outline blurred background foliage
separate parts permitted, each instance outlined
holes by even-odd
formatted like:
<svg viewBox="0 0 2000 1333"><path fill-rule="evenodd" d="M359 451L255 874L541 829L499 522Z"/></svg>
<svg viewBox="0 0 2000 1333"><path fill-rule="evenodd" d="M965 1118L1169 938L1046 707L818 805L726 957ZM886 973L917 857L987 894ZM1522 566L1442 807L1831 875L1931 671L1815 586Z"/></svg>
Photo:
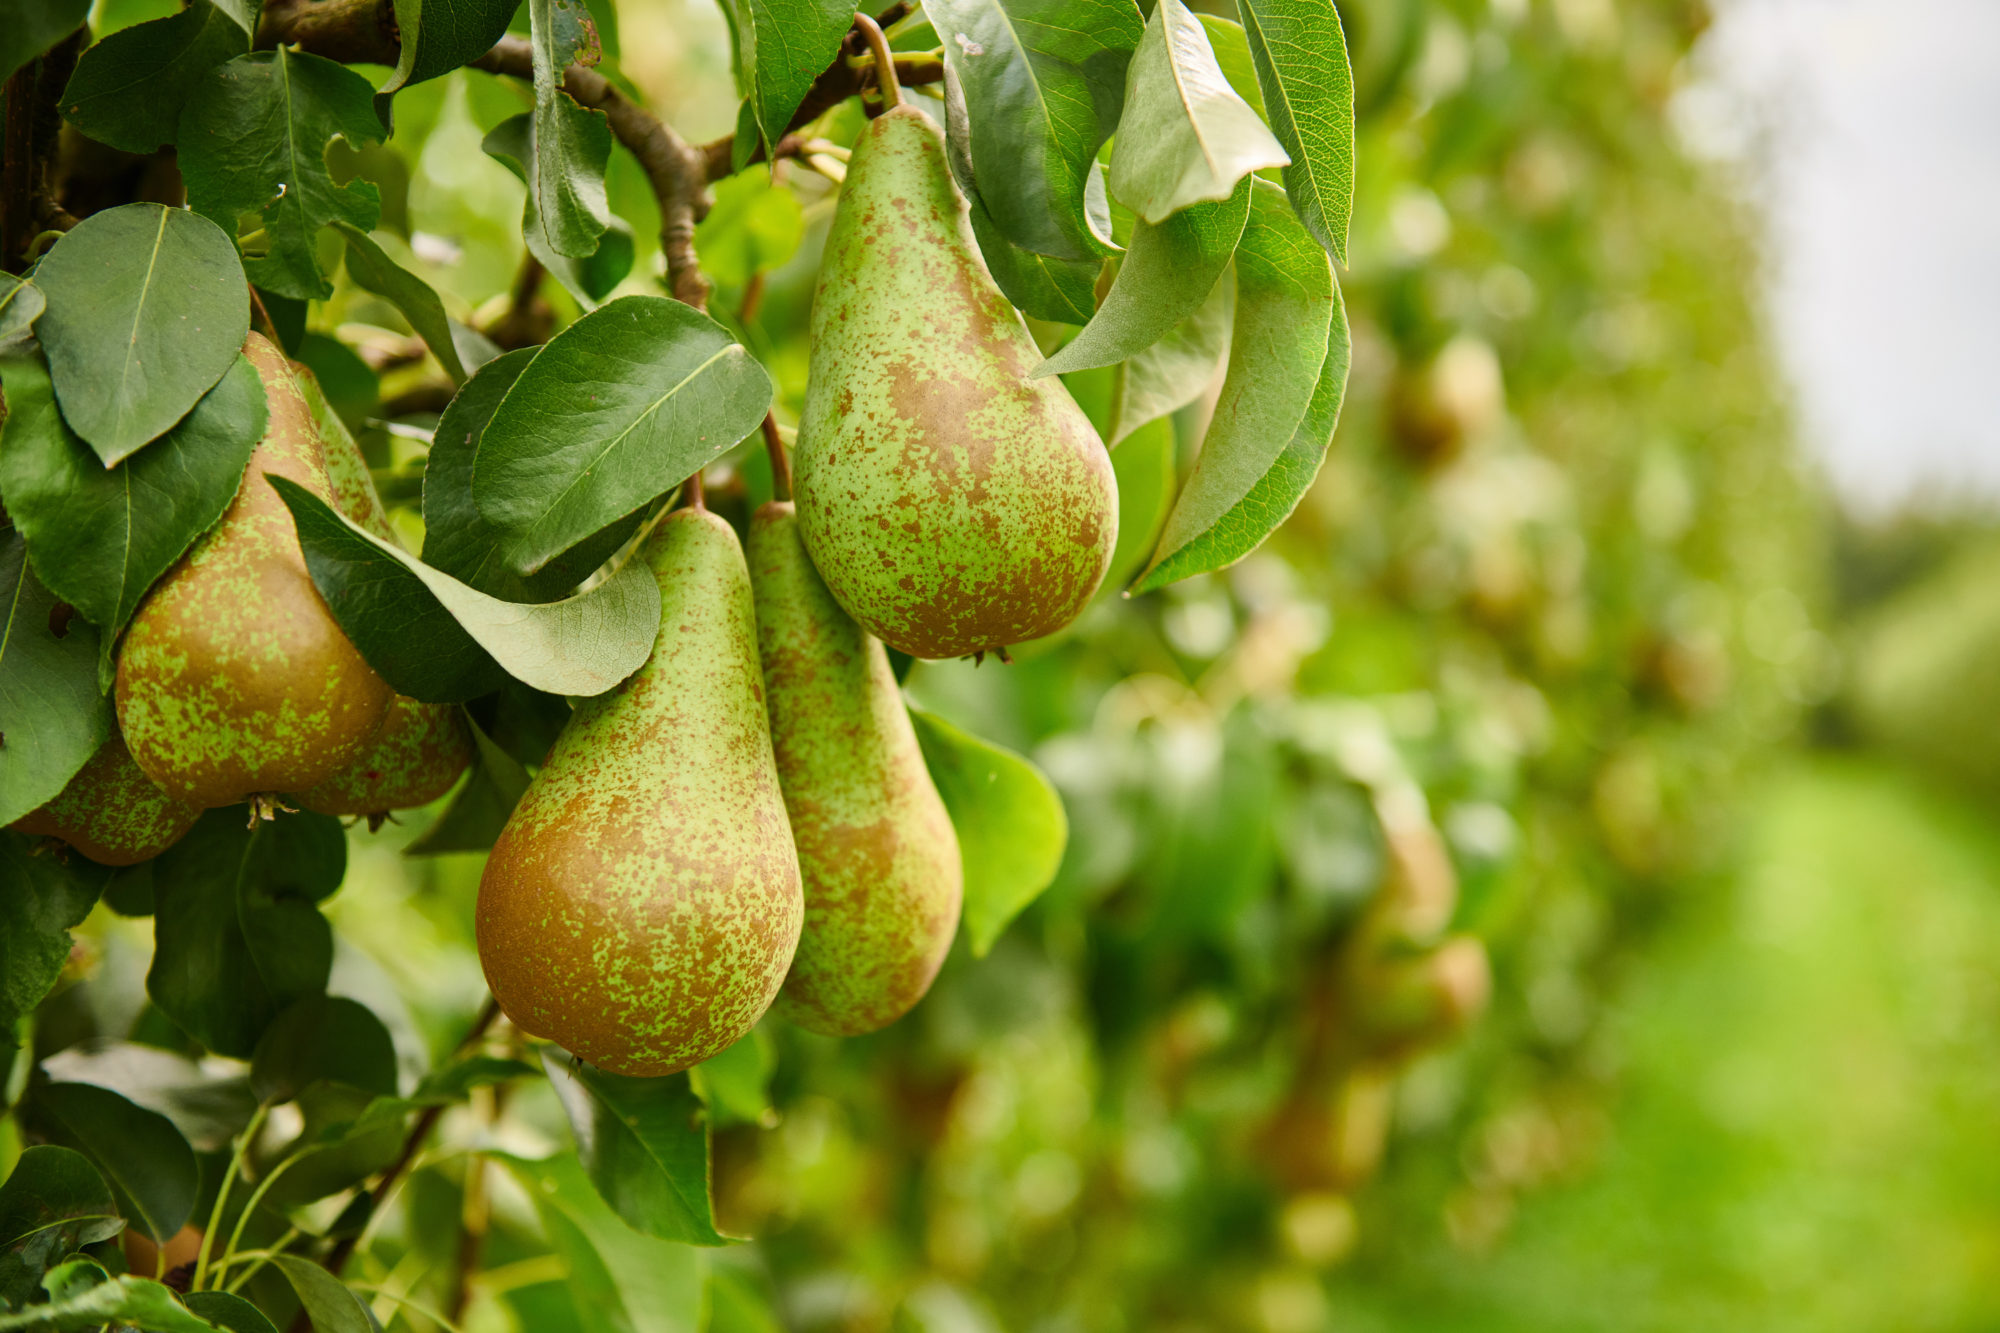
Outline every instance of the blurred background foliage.
<svg viewBox="0 0 2000 1333"><path fill-rule="evenodd" d="M1731 182L1682 151L1669 113L1709 14L1697 0L1343 0L1361 107L1357 215L1344 289L1355 336L1351 393L1325 473L1279 537L1240 566L1135 601L1108 590L1077 626L1000 664L918 663L907 683L923 706L1036 757L1064 793L1072 835L1059 880L982 961L960 949L919 1011L878 1036L836 1044L768 1020L737 1064L740 1089L712 1087L719 1220L756 1241L716 1258L711 1327L920 1331L1990 1327L2000 1316L1993 1037L2000 1018L2000 842L1990 820L2000 769L2000 550L1970 513L1860 529L1832 514L1804 459L1758 309L1757 225ZM391 144L335 156L382 187L384 242L478 323L509 311L523 188L478 142L525 105L523 91L465 70L403 93ZM333 987L383 1014L413 1068L451 1046L484 996L469 929L479 858L402 859L427 817L352 838ZM852 103L814 164L724 182L700 239L715 306L774 372L786 422L804 393L806 313ZM441 401L392 308L343 280L303 355L356 427L410 537L426 427ZM554 1095L540 1083L451 1117L358 1277L440 1302L473 1141L534 1157L563 1141ZM601 17L610 66L694 140L728 132L735 117L723 20L700 0L624 0ZM511 1175L486 1172L494 1223L466 1330L597 1328L591 1288ZM146 926L99 909L37 1048L151 1032L136 985ZM1128 576L1203 425L1200 402L1119 446ZM638 286L658 271L655 204L623 153L609 187L636 240ZM748 451L712 475L718 506L740 516L769 483ZM529 315L553 323L576 312L552 282ZM165 12L150 0L104 0L118 23ZM1071 388L1101 419L1109 388L1085 374Z"/></svg>

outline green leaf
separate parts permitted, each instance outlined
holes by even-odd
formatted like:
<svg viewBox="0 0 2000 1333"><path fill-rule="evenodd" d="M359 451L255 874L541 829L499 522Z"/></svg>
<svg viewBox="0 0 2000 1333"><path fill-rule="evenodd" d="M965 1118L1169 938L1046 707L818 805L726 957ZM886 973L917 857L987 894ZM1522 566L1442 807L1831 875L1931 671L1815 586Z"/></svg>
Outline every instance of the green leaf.
<svg viewBox="0 0 2000 1333"><path fill-rule="evenodd" d="M267 1196L264 1206L276 1216L352 1188L394 1161L404 1141L409 1118L418 1108L415 1103L395 1097L376 1096L335 1083L318 1081L303 1088L297 1100L305 1123L303 1131L286 1152L293 1162Z"/></svg>
<svg viewBox="0 0 2000 1333"><path fill-rule="evenodd" d="M278 1333L276 1326L259 1310L242 1297L223 1291L192 1292L181 1298L191 1312L232 1333Z"/></svg>
<svg viewBox="0 0 2000 1333"><path fill-rule="evenodd" d="M561 1051L545 1046L542 1059L550 1079L567 1112L589 1180L608 1205L628 1226L663 1239L705 1247L727 1243L715 1227L710 1193L708 1127L687 1073L652 1079L627 1078L580 1063L573 1068Z"/></svg>
<svg viewBox="0 0 2000 1333"><path fill-rule="evenodd" d="M522 226L524 242L532 255L587 308L594 307L629 274L635 257L635 245L629 225L615 215L609 217L607 229L590 255L578 259L555 251L543 229L533 195L525 201ZM501 122L482 141L482 149L511 170L525 184L532 186L530 174L535 160L533 113L524 113Z"/></svg>
<svg viewBox="0 0 2000 1333"><path fill-rule="evenodd" d="M393 261L369 235L342 219L332 224L347 242L347 271L363 289L384 297L398 308L456 385L464 383L468 374L454 342L451 325L438 294L428 284Z"/></svg>
<svg viewBox="0 0 2000 1333"><path fill-rule="evenodd" d="M112 733L111 703L99 694L97 679L98 631L79 617L64 620L56 614L57 600L34 576L20 532L0 529L0 753L0 825L10 824L54 798Z"/></svg>
<svg viewBox="0 0 2000 1333"><path fill-rule="evenodd" d="M474 590L360 528L304 488L274 476L270 481L291 510L315 585L368 663L402 694L428 702L461 702L497 688L506 673L547 693L586 696L605 692L636 670L649 655L661 612L657 586L642 562L630 561L597 587L561 602L527 605L504 602Z"/></svg>
<svg viewBox="0 0 2000 1333"><path fill-rule="evenodd" d="M46 301L41 289L26 279L0 272L0 343L4 343L24 333L29 329L45 309Z"/></svg>
<svg viewBox="0 0 2000 1333"><path fill-rule="evenodd" d="M1146 423L1179 409L1204 394L1229 346L1234 284L1219 281L1201 305L1162 339L1118 365L1114 370L1115 388L1105 439L1113 447Z"/></svg>
<svg viewBox="0 0 2000 1333"><path fill-rule="evenodd" d="M709 1273L708 1300L710 1316L707 1333L785 1333L785 1326L774 1311L771 1298L750 1274L712 1262Z"/></svg>
<svg viewBox="0 0 2000 1333"><path fill-rule="evenodd" d="M324 990L332 955L331 930L314 905L337 889L346 867L346 843L337 819L300 812L245 828L245 806L208 811L189 833L155 861L155 953L147 978L148 996L173 1022L211 1052L248 1059L271 1021L294 1000Z"/></svg>
<svg viewBox="0 0 2000 1333"><path fill-rule="evenodd" d="M1118 488L1119 528L1113 555L1098 597L1117 597L1126 583L1144 567L1172 500L1176 481L1175 432L1171 421L1161 416L1133 430L1112 458Z"/></svg>
<svg viewBox="0 0 2000 1333"><path fill-rule="evenodd" d="M4 80L86 22L90 6L89 0L11 0L8 9L8 21L0 27L0 82Z"/></svg>
<svg viewBox="0 0 2000 1333"><path fill-rule="evenodd" d="M32 853L29 838L0 831L0 1054L11 1049L14 1028L23 1016L33 1011L56 983L73 946L68 932L83 920L97 900L109 873L76 857L68 864Z"/></svg>
<svg viewBox="0 0 2000 1333"><path fill-rule="evenodd" d="M63 236L36 268L35 279L49 305L36 327L64 418L109 467L142 447L181 419L238 359L248 330L248 298L243 269L228 235L200 216L155 204L135 203L94 214Z"/></svg>
<svg viewBox="0 0 2000 1333"><path fill-rule="evenodd" d="M254 36L263 6L263 0L209 0L213 5L230 18L248 35Z"/></svg>
<svg viewBox="0 0 2000 1333"><path fill-rule="evenodd" d="M289 297L321 300L333 294L331 281L319 266L315 245L320 228L341 219L366 232L376 226L381 204L376 186L358 178L336 187L326 163L327 146L338 136L355 147L384 140L384 129L374 110L372 88L364 77L332 61L282 47L239 56L210 71L190 95L179 125L179 161L190 206L233 232L240 216L256 214L262 221L267 249L261 257L250 257L245 267L258 287Z"/></svg>
<svg viewBox="0 0 2000 1333"><path fill-rule="evenodd" d="M378 1016L353 999L312 994L291 1005L272 1022L261 1037L253 1055L250 1074L252 1092L264 1103L292 1101L306 1085L323 1080L390 1097L397 1092L397 1064L393 1040Z"/></svg>
<svg viewBox="0 0 2000 1333"><path fill-rule="evenodd" d="M462 852L484 852L491 848L530 782L528 773L516 758L498 746L478 723L468 718L477 750L469 777L431 827L406 847L404 855L416 857Z"/></svg>
<svg viewBox="0 0 2000 1333"><path fill-rule="evenodd" d="M646 506L757 429L772 399L773 384L761 365L717 322L679 302L660 297L628 296L588 313L557 334L515 379L479 440L472 493L481 514L503 532L503 556L515 570L531 574L602 529Z"/></svg>
<svg viewBox="0 0 2000 1333"><path fill-rule="evenodd" d="M84 1156L62 1146L35 1146L24 1151L0 1190L0 1310L23 1305L40 1293L42 1275L65 1254L116 1235L125 1225L110 1190L96 1169Z"/></svg>
<svg viewBox="0 0 2000 1333"><path fill-rule="evenodd" d="M234 19L206 0L197 0L178 13L110 33L84 53L61 97L62 116L86 136L129 153L149 153L174 141L178 116L194 87L211 68L249 50L249 35Z"/></svg>
<svg viewBox="0 0 2000 1333"><path fill-rule="evenodd" d="M1163 585L1160 566L1183 547L1205 535L1248 495L1289 445L1321 379L1337 297L1328 258L1287 207L1278 188L1258 180L1254 194L1252 215L1236 257L1236 302L1229 367L1201 453L1167 521L1151 566L1134 589L1141 592Z"/></svg>
<svg viewBox="0 0 2000 1333"><path fill-rule="evenodd" d="M51 1271L46 1282L51 1298L47 1304L35 1305L13 1315L0 1315L0 1332L94 1333L107 1324L155 1333L217 1333L218 1326L186 1310L171 1289L160 1283L128 1275L111 1278L93 1260L74 1259Z"/></svg>
<svg viewBox="0 0 2000 1333"><path fill-rule="evenodd" d="M745 98L750 117L766 146L781 139L815 80L838 56L841 42L853 21L855 6L848 0L722 0L733 38L737 91Z"/></svg>
<svg viewBox="0 0 2000 1333"><path fill-rule="evenodd" d="M111 636L121 631L155 581L227 510L267 421L265 396L255 367L241 355L220 381L159 442L107 470L62 421L44 368L26 360L0 366L10 409L0 436L0 496L30 546L30 559L50 590Z"/></svg>
<svg viewBox="0 0 2000 1333"><path fill-rule="evenodd" d="M539 1074L541 1070L521 1060L476 1054L458 1060L434 1072L423 1080L412 1100L422 1104L444 1104L464 1102L474 1088L496 1085Z"/></svg>
<svg viewBox="0 0 2000 1333"><path fill-rule="evenodd" d="M65 1049L43 1060L43 1073L56 1082L89 1084L110 1089L138 1105L165 1115L199 1154L226 1150L231 1139L246 1125L256 1105L246 1075L202 1069L200 1063L180 1053L129 1041ZM152 862L144 863L149 893ZM110 906L114 889L107 885L105 900ZM126 871L113 875L113 886Z"/></svg>
<svg viewBox="0 0 2000 1333"><path fill-rule="evenodd" d="M1179 0L1158 0L1128 73L1125 103L1109 165L1111 192L1147 222L1158 224L1188 205L1230 198L1242 179L1257 169L1287 165L1291 158L1252 107L1234 92L1218 65L1205 28Z"/></svg>
<svg viewBox="0 0 2000 1333"><path fill-rule="evenodd" d="M972 736L936 716L913 707L909 710L929 771L957 831L964 873L963 917L974 956L984 956L1009 923L1049 885L1059 867L1067 841L1067 820L1060 796L1039 769L1025 758Z"/></svg>
<svg viewBox="0 0 2000 1333"><path fill-rule="evenodd" d="M1343 266L1346 262L1346 246L1355 180L1355 132L1353 79L1340 18L1333 0L1238 0L1238 8L1272 128L1291 159L1282 176L1292 207L1313 237Z"/></svg>
<svg viewBox="0 0 2000 1333"><path fill-rule="evenodd" d="M401 42L398 63L379 91L384 94L443 75L482 56L503 37L520 0L395 0L394 13Z"/></svg>
<svg viewBox="0 0 2000 1333"><path fill-rule="evenodd" d="M1096 309L1095 285L1103 266L1103 259L1065 260L1023 249L1005 238L978 196L969 196L970 220L980 251L997 286L1012 304L1033 317L1058 323L1087 324Z"/></svg>
<svg viewBox="0 0 2000 1333"><path fill-rule="evenodd" d="M708 1110L711 1122L718 1126L739 1123L769 1127L776 1122L769 1095L769 1083L777 1061L769 1038L756 1028L723 1051L689 1070L691 1085Z"/></svg>
<svg viewBox="0 0 2000 1333"><path fill-rule="evenodd" d="M576 1157L565 1154L539 1163L498 1155L494 1158L512 1172L536 1204L554 1251L567 1263L569 1287L585 1327L595 1333L701 1333L702 1257L696 1249L633 1230L602 1201Z"/></svg>
<svg viewBox="0 0 2000 1333"><path fill-rule="evenodd" d="M1033 371L1036 376L1110 365L1136 355L1168 335L1209 298L1235 250L1249 213L1250 183L1246 178L1226 200L1189 206L1157 224L1137 220L1130 245L1105 300L1079 335Z"/></svg>
<svg viewBox="0 0 2000 1333"><path fill-rule="evenodd" d="M613 141L607 117L600 111L586 110L560 89L565 69L574 62L596 63L597 40L594 27L579 0L529 0L534 94L532 159L529 175L529 199L548 244L559 254L576 257L591 255L610 220L604 178Z"/></svg>
<svg viewBox="0 0 2000 1333"><path fill-rule="evenodd" d="M1228 80L1231 87L1263 118L1265 111L1262 92L1242 25L1234 20L1207 13L1197 15L1208 35L1218 67Z"/></svg>
<svg viewBox="0 0 2000 1333"><path fill-rule="evenodd" d="M319 1264L294 1255L278 1255L271 1260L290 1282L312 1324L315 1333L380 1333L379 1327L362 1298Z"/></svg>
<svg viewBox="0 0 2000 1333"><path fill-rule="evenodd" d="M1205 533L1179 548L1147 573L1146 586L1153 589L1196 574L1224 568L1252 552L1291 515L1319 472L1331 442L1344 394L1351 356L1345 308L1337 302L1321 373L1306 411L1288 444L1248 492Z"/></svg>
<svg viewBox="0 0 2000 1333"><path fill-rule="evenodd" d="M719 181L713 188L714 204L696 229L695 242L703 270L722 286L741 287L757 273L772 271L788 261L801 245L805 230L804 211L789 189L773 183L767 171L745 172Z"/></svg>
<svg viewBox="0 0 2000 1333"><path fill-rule="evenodd" d="M33 1089L33 1120L52 1140L80 1151L93 1160L113 1188L121 1210L135 1228L161 1243L178 1233L191 1217L199 1187L199 1170L193 1150L169 1119L105 1088L83 1083L50 1083Z"/></svg>
<svg viewBox="0 0 2000 1333"><path fill-rule="evenodd" d="M1138 7L1129 0L930 0L926 8L943 43L947 70L968 114L949 116L949 129L1000 234L1025 250L1069 260L1091 260L1113 252L1106 230L1093 225L1087 198L1097 151L1116 125L1125 96L1126 68L1145 28Z"/></svg>

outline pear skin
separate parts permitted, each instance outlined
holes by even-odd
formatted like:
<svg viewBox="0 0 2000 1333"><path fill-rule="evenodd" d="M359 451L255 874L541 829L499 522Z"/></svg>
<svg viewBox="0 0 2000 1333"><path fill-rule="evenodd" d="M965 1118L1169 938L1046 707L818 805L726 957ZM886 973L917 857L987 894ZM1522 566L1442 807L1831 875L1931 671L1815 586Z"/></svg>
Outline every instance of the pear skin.
<svg viewBox="0 0 2000 1333"><path fill-rule="evenodd" d="M58 838L90 860L106 866L128 866L153 858L180 840L200 817L201 807L175 800L147 777L133 761L123 738L114 733L54 799L10 826L21 833Z"/></svg>
<svg viewBox="0 0 2000 1333"><path fill-rule="evenodd" d="M799 868L773 756L758 658L752 594L741 548L727 523L710 513L686 508L667 515L642 552L662 591L663 615L653 654L637 673L613 690L580 703L491 850L480 888L475 922L479 954L493 995L514 1024L612 1072L646 1078L677 1072L724 1050L748 1032L776 996L798 943L802 910Z"/></svg>
<svg viewBox="0 0 2000 1333"><path fill-rule="evenodd" d="M282 353L261 335L252 332L243 349L258 371L268 400L269 422L229 511L155 586L134 616L119 650L116 683L118 721L135 762L153 781L180 800L205 807L231 805L253 795L309 789L346 767L379 732L392 692L344 635L311 581L289 512L265 474L284 475L332 502L324 455L313 417Z"/></svg>
<svg viewBox="0 0 2000 1333"><path fill-rule="evenodd" d="M378 738L352 764L317 786L289 796L289 802L303 809L336 816L374 816L425 805L448 792L471 761L474 745L465 721L454 706L419 702L400 695L393 698Z"/></svg>
<svg viewBox="0 0 2000 1333"><path fill-rule="evenodd" d="M1017 312L995 286L971 237L967 205L950 177L942 134L921 111L902 105L871 120L856 144L826 246L811 318L810 376L798 434L794 491L806 547L833 597L859 624L890 646L920 658L948 658L997 649L1056 631L1079 615L1106 573L1117 535L1117 497L1111 462L1094 429L1057 378L1029 379L1042 357Z"/></svg>
<svg viewBox="0 0 2000 1333"><path fill-rule="evenodd" d="M792 503L763 505L749 525L748 552L774 749L804 885L805 915L799 945L779 1003L789 1018L824 1036L852 1036L881 1029L907 1012L925 995L949 949L961 913L962 869L954 827L929 775L885 650L838 606L806 556Z"/></svg>

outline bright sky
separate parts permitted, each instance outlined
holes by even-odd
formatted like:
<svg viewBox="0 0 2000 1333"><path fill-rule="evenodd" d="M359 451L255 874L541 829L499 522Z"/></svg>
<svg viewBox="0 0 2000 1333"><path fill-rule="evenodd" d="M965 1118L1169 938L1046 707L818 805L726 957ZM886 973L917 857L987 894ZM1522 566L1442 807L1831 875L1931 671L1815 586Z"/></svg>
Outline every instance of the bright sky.
<svg viewBox="0 0 2000 1333"><path fill-rule="evenodd" d="M1773 314L1798 391L1807 441L1850 504L1877 513L1913 498L1956 500L1970 491L2000 507L2000 0L1717 0L1718 18L1700 56L1712 82L1679 108L1692 140L1752 161L1769 219Z"/></svg>

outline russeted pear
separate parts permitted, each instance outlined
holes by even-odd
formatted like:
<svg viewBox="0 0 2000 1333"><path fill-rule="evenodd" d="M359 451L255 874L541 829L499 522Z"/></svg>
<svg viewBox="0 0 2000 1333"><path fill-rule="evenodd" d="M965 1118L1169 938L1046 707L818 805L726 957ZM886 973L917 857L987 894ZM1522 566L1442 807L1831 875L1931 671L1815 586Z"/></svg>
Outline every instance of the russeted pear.
<svg viewBox="0 0 2000 1333"><path fill-rule="evenodd" d="M1117 503L1113 470L1100 438L1057 378L1028 378L1042 358L1019 316L995 285L973 242L966 203L950 178L942 135L924 113L903 104L870 121L856 144L827 241L811 318L809 381L797 441L795 496L806 547L833 596L861 625L890 646L927 659L999 649L1058 630L1079 614L1104 578L1116 539Z"/></svg>
<svg viewBox="0 0 2000 1333"><path fill-rule="evenodd" d="M749 1031L777 994L798 942L802 909L799 869L773 757L757 653L752 594L742 551L730 526L705 510L683 509L666 516L642 552L661 590L663 613L652 656L616 689L580 703L491 850L475 912L478 950L493 995L514 1024L616 1074L656 1077L684 1069L727 1048Z"/></svg>
<svg viewBox="0 0 2000 1333"><path fill-rule="evenodd" d="M89 860L108 866L126 866L149 860L174 844L199 820L202 808L174 799L148 778L133 761L123 738L114 733L55 798L10 826L21 833L59 838Z"/></svg>
<svg viewBox="0 0 2000 1333"><path fill-rule="evenodd" d="M791 502L763 505L749 524L748 552L773 745L805 890L805 916L799 944L780 1002L784 1012L809 1030L832 1036L855 1036L884 1027L910 1010L927 991L950 946L961 908L962 870L954 827L929 775L884 647L838 607L805 554Z"/></svg>
<svg viewBox="0 0 2000 1333"><path fill-rule="evenodd" d="M468 727L455 705L422 702L396 695L374 740L344 769L315 786L288 798L301 808L330 815L367 815L372 822L389 811L423 806L448 791L472 759L473 743ZM324 450L334 507L383 541L400 546L360 449L326 399L310 369L294 361L294 371L311 413Z"/></svg>
<svg viewBox="0 0 2000 1333"><path fill-rule="evenodd" d="M250 796L307 789L345 768L378 733L392 694L344 635L310 579L291 516L265 474L284 475L326 500L331 495L323 450L307 404L280 350L253 332L243 348L261 377L269 411L267 431L253 453L239 492L224 516L154 587L135 615L119 650L116 683L117 718L133 758L147 776L178 798L206 808L232 804Z"/></svg>

